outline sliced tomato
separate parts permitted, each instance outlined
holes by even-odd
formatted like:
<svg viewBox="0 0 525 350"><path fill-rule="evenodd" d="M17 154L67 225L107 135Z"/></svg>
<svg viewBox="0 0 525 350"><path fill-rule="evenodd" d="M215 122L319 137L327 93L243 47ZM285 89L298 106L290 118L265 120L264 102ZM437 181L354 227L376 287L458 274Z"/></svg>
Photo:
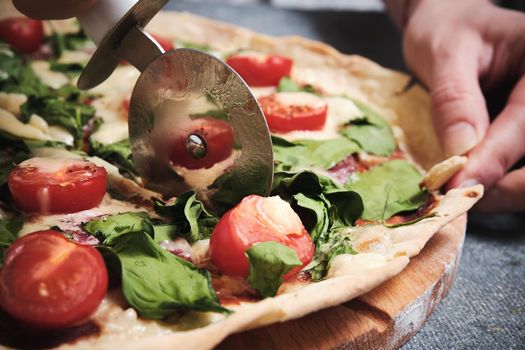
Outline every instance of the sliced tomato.
<svg viewBox="0 0 525 350"><path fill-rule="evenodd" d="M228 57L226 63L236 71L245 81L248 85L256 87L261 86L277 86L282 78L290 75L293 63L291 59L283 56L273 55L267 55L256 53L240 53Z"/></svg>
<svg viewBox="0 0 525 350"><path fill-rule="evenodd" d="M327 104L319 97L313 94L304 92L281 92L259 98L259 102L271 131L284 133L297 130L318 130L322 129L326 121L327 115Z"/></svg>
<svg viewBox="0 0 525 350"><path fill-rule="evenodd" d="M36 212L45 214L56 213L71 213L89 209L98 205L102 200L106 192L106 179L107 173L105 169L90 162L78 159L60 158L37 158L26 160L12 170L8 176L8 186L15 203L20 210L27 212Z"/></svg>
<svg viewBox="0 0 525 350"><path fill-rule="evenodd" d="M21 17L17 17L13 18L7 18L0 21L0 39L4 40L17 49L24 53L31 53L37 50L42 44L44 36L44 30L42 21Z"/></svg>
<svg viewBox="0 0 525 350"><path fill-rule="evenodd" d="M0 306L13 317L30 325L43 328L64 328L80 324L88 320L105 296L108 283L108 274L101 254L93 247L74 243L68 240L61 234L54 230L36 232L25 236L15 241L5 252L4 265L0 274Z"/></svg>
<svg viewBox="0 0 525 350"><path fill-rule="evenodd" d="M234 143L233 132L231 126L225 121L211 117L194 118L187 126L180 128L178 134L174 136L172 144L169 146L170 152L169 158L173 165L181 166L192 169L210 168L215 164L226 159L232 154ZM206 151L205 155L200 158L196 158L188 151L188 137L191 135L198 135L205 143Z"/></svg>
<svg viewBox="0 0 525 350"><path fill-rule="evenodd" d="M161 46L165 51L169 51L173 49L174 47L172 41L166 38L156 34L150 34Z"/></svg>
<svg viewBox="0 0 525 350"><path fill-rule="evenodd" d="M285 280L291 278L311 261L314 253L314 247L312 239L302 224L298 216L287 203L278 197L267 198L255 195L251 195L245 198L235 207L222 217L211 235L210 248L211 259L214 265L218 267L221 272L227 275L246 278L249 271L249 262L244 252L258 242L274 241L295 250L303 266L296 267L284 276Z"/></svg>

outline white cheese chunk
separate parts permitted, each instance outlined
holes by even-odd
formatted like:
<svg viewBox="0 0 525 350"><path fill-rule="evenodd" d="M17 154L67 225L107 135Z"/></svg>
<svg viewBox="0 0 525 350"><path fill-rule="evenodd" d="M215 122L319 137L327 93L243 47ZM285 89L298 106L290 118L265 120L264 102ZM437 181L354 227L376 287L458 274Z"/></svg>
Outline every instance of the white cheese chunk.
<svg viewBox="0 0 525 350"><path fill-rule="evenodd" d="M297 233L302 232L303 226L299 217L291 207L289 203L276 196L274 196L265 198L259 202L261 206L258 212L265 217L267 223L272 225L275 231L285 234Z"/></svg>
<svg viewBox="0 0 525 350"><path fill-rule="evenodd" d="M46 85L54 89L57 89L69 83L69 79L64 73L60 72L52 71L50 68L50 64L46 61L36 60L31 62L31 67L34 72L41 81Z"/></svg>
<svg viewBox="0 0 525 350"><path fill-rule="evenodd" d="M20 116L20 106L26 102L28 98L24 94L16 93L8 93L0 92L0 108L8 111L16 116Z"/></svg>
<svg viewBox="0 0 525 350"><path fill-rule="evenodd" d="M123 120L116 120L103 123L96 132L91 135L91 140L104 144L109 144L117 142L128 138L128 125L127 121Z"/></svg>
<svg viewBox="0 0 525 350"><path fill-rule="evenodd" d="M19 120L11 113L5 110L0 109L0 129L5 131L13 135L21 138L37 140L52 140L51 136L45 133L40 129L28 124L24 124Z"/></svg>
<svg viewBox="0 0 525 350"><path fill-rule="evenodd" d="M36 168L39 172L44 173L55 173L69 166L85 163L85 161L81 159L70 158L68 157L63 158L51 157L33 157L22 162L18 165L25 167L31 167Z"/></svg>
<svg viewBox="0 0 525 350"><path fill-rule="evenodd" d="M74 139L73 135L69 133L66 129L60 126L54 126L54 125L48 127L48 134L54 139L71 146L74 144Z"/></svg>

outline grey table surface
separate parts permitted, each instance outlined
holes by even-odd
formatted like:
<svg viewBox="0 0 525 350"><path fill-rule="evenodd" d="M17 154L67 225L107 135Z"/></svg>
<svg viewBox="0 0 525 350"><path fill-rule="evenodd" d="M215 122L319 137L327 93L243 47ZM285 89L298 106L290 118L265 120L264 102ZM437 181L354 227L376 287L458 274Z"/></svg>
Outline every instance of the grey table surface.
<svg viewBox="0 0 525 350"><path fill-rule="evenodd" d="M525 214L508 214L490 215L473 213L469 215L469 220L463 253L456 280L448 295L418 333L403 346L402 350L423 349L525 349ZM402 58L400 36L385 14L374 12L353 12L305 11L276 9L264 4L235 6L215 3L175 1L168 4L166 9L187 11L250 28L254 30L272 35L299 35L324 42L333 46L344 53L361 54L387 67L406 71Z"/></svg>

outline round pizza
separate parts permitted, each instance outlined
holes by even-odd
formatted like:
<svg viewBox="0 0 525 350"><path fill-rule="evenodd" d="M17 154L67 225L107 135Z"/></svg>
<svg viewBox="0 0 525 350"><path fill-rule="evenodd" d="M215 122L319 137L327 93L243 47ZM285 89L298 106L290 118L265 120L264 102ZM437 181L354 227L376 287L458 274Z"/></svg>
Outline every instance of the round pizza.
<svg viewBox="0 0 525 350"><path fill-rule="evenodd" d="M436 231L464 214L482 196L482 185L440 192L447 180L467 162L465 157L444 158L431 124L428 96L422 87L410 83L410 77L384 68L364 58L344 55L325 45L298 37L273 38L185 13L160 13L146 28L166 50L191 47L212 54L233 68L251 88L259 103L273 138L274 178L270 197L248 195L224 212L213 211L191 190L171 199L147 188L132 159L127 120L131 93L140 73L124 61L104 83L86 92L75 88L78 77L95 48L75 21L43 22L7 16L0 21L0 249L0 342L7 347L113 348L116 344L123 348L211 348L231 333L296 318L356 298L402 271ZM186 150L184 142L176 139L169 145L174 171L184 171L192 189L203 185L202 169L225 171L236 154L228 116L212 108L195 116L183 132L204 135L214 150L199 158L181 156Z"/></svg>

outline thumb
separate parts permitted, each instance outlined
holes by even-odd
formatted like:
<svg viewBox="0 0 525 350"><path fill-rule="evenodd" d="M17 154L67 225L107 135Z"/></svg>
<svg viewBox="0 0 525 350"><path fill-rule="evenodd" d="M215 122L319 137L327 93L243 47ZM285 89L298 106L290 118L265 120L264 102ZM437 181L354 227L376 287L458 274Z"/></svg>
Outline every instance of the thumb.
<svg viewBox="0 0 525 350"><path fill-rule="evenodd" d="M444 152L447 157L464 154L470 150L482 139L489 124L489 119L485 101L478 80L478 70L476 66L477 58L470 53L462 54L458 53L448 57L436 57L434 70L429 83L434 124L436 131Z"/></svg>

